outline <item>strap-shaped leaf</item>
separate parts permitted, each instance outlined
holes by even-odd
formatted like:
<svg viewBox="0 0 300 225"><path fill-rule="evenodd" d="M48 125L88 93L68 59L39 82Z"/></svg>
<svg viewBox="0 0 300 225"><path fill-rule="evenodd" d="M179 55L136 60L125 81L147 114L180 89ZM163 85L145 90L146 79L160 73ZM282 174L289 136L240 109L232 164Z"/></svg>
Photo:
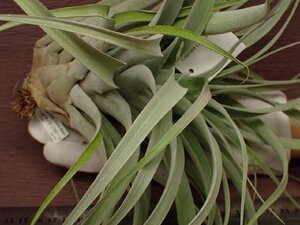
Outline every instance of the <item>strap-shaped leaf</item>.
<svg viewBox="0 0 300 225"><path fill-rule="evenodd" d="M254 44L258 41L270 31L278 22L291 5L292 0L280 0L276 5L270 12L268 18L258 27L250 32L250 34L247 34L242 38L245 45L250 46ZM300 2L299 0L295 0L292 9L288 15L288 17L278 31L272 38L262 49L258 51L248 59L244 61L247 65L268 51L282 35L292 18L296 11ZM219 75L221 77L226 76L242 69L240 65L236 65L224 71Z"/></svg>
<svg viewBox="0 0 300 225"><path fill-rule="evenodd" d="M230 155L228 156L228 151L232 148L232 144L235 146L240 147L240 142L237 135L232 126L228 126L226 119L222 116L218 116L208 110L203 110L203 114L210 125L213 128L214 132L220 139L219 144L223 153L223 159L229 156L228 160L231 160L231 166L235 167L235 169L230 171L228 174L234 183L238 190L241 195L245 193L245 209L247 213L247 217L250 218L254 215L255 211L254 205L249 192L248 189L243 186L243 169L234 160ZM224 162L224 168L227 172L228 166L227 160L223 160ZM247 180L247 175L246 178Z"/></svg>
<svg viewBox="0 0 300 225"><path fill-rule="evenodd" d="M127 176L130 176L135 173L156 157L178 134L182 132L185 127L193 120L206 105L211 97L207 84L203 88L203 89L197 100L193 104L186 112L163 137L154 147L153 150L146 154L144 158L140 160L138 164L134 168L128 172L128 174L124 179L125 182ZM195 220L195 224L199 224L198 221L204 221L208 214L212 208L214 203L217 196L218 191L222 176L218 167L223 164L218 160L220 159L218 153L214 154L213 152L213 157L216 157L216 162L215 166L218 168L213 176L213 180L212 184L213 188L209 194L209 197L202 211L198 215Z"/></svg>
<svg viewBox="0 0 300 225"><path fill-rule="evenodd" d="M186 172L185 171L182 177L180 186L175 200L177 216L177 220L179 225L185 225L189 223L196 215L196 208L193 197L189 182L189 180L186 174ZM190 162L188 161L186 160L186 162Z"/></svg>
<svg viewBox="0 0 300 225"><path fill-rule="evenodd" d="M55 17L84 17L97 16L102 17L106 19L109 19L108 12L109 14L110 6L97 3L94 4L80 5L60 8L51 10L51 11Z"/></svg>
<svg viewBox="0 0 300 225"><path fill-rule="evenodd" d="M204 7L203 14L197 9L195 18L186 18L191 16L192 7L182 8L178 16L174 26L184 27L184 24L188 25L188 20L191 20L193 25L189 25L188 29L197 31L191 26L198 26L198 33L202 32L207 35L220 34L230 32L238 31L242 29L247 28L262 21L267 15L269 7L267 3L255 6L240 9L223 11L217 12L214 10L218 9L218 6L214 5L212 1L208 1L208 3L203 3L202 7ZM116 28L121 27L125 25L138 22L142 22L147 23L151 21L155 15L155 11L148 11L132 10L119 13L114 15L113 18ZM236 1L233 1L226 4L227 6L236 3ZM205 20L201 19L200 16L206 18ZM220 7L225 7L225 3L223 6L221 3ZM196 22L194 21L201 21L201 23ZM205 7L211 8L209 10ZM202 27L200 30L200 26Z"/></svg>
<svg viewBox="0 0 300 225"><path fill-rule="evenodd" d="M50 10L52 14L56 17L62 17L60 18L67 17L84 17L97 16L102 17L108 20L109 20L108 13L110 8L106 5L96 4L89 4L87 5L82 5L78 6L66 7ZM11 22L7 22L7 23L0 25L0 32L8 29L16 27L22 25L22 23Z"/></svg>
<svg viewBox="0 0 300 225"><path fill-rule="evenodd" d="M186 29L175 27L169 26L157 25L155 26L144 26L130 30L129 33L140 34L158 34L169 35L183 38L194 42L204 46L213 51L237 63L246 67L243 62L237 59L229 53L210 41L206 38Z"/></svg>
<svg viewBox="0 0 300 225"><path fill-rule="evenodd" d="M145 11L137 10L133 10L131 11L127 11L116 14L111 18L114 20L114 24L115 28L118 28L127 24L137 22L150 22L153 18L155 14L155 12L153 11Z"/></svg>
<svg viewBox="0 0 300 225"><path fill-rule="evenodd" d="M269 168L268 164L267 164L262 160L260 158L255 151L250 148L248 148L248 152L252 159L254 160L256 165L267 175L271 178L276 185L278 185L280 184L280 180L276 177L275 173L273 172L271 168ZM300 206L299 202L296 201L286 189L284 192L284 193L291 202L292 202L299 210Z"/></svg>
<svg viewBox="0 0 300 225"><path fill-rule="evenodd" d="M176 19L182 7L184 1L182 0L163 0L158 10L153 18L149 24L150 26L157 25L172 25Z"/></svg>
<svg viewBox="0 0 300 225"><path fill-rule="evenodd" d="M111 182L114 177L122 168L125 163L141 143L154 127L179 100L186 94L187 90L176 83L172 75L169 80L159 90L144 109L139 115L114 151L98 175L96 179L90 187L79 203L71 213L63 225L73 224L107 186Z"/></svg>
<svg viewBox="0 0 300 225"><path fill-rule="evenodd" d="M207 196L211 182L212 173L212 169L209 163L209 161L205 152L203 148L200 144L196 136L191 130L187 128L183 133L183 140L185 148L186 151L191 159L191 161L195 167L194 170L197 174L197 176L193 176L194 179L197 179L198 187L201 192L206 196Z"/></svg>
<svg viewBox="0 0 300 225"><path fill-rule="evenodd" d="M151 209L151 189L149 186L146 191L140 199L138 203L135 205L134 210L134 214L133 221L132 225L138 225L143 224L146 220L148 216Z"/></svg>
<svg viewBox="0 0 300 225"><path fill-rule="evenodd" d="M244 38L244 43L248 46L249 46L255 43L259 40L275 26L279 20L287 10L289 7L292 1L290 0L281 0L273 7L268 15L268 17L264 23L248 35L247 34L245 40ZM275 40L282 34L283 30L282 30L276 34L272 41L262 48L265 49L269 48L273 45ZM286 26L289 20L288 18L283 26L284 27ZM294 14L293 13L292 11L290 15ZM295 3L296 5L296 0Z"/></svg>
<svg viewBox="0 0 300 225"><path fill-rule="evenodd" d="M206 199L203 205L200 210L197 214L195 218L191 221L190 225L195 225L202 224L205 220L213 208L220 188L222 177L223 170L222 167L222 159L220 150L218 145L215 139L212 135L208 130L208 126L206 126L206 131L208 135L209 139L207 141L210 146L211 156L212 156L213 172L211 186Z"/></svg>
<svg viewBox="0 0 300 225"><path fill-rule="evenodd" d="M168 162L169 166L169 173L166 185L161 197L156 205L156 206L147 220L143 225L152 225L161 224L168 213L175 199L181 182L182 176L184 172L184 150L182 142L179 137L170 144L170 162Z"/></svg>
<svg viewBox="0 0 300 225"><path fill-rule="evenodd" d="M239 143L242 153L242 159L243 163L242 168L242 188L241 201L240 224L242 225L244 222L244 210L246 198L246 193L247 189L246 187L247 183L248 167L248 156L246 146L246 144L241 133L239 129L232 119L228 113L219 103L212 99L209 104L211 107L219 112L227 119L234 130L239 141Z"/></svg>
<svg viewBox="0 0 300 225"><path fill-rule="evenodd" d="M216 84L211 84L210 87L214 92L215 93L226 94L233 93L237 92L235 93L241 92L238 94L242 94L242 90L248 91L249 95L251 92L253 96L256 92L263 92L275 90L281 90L289 88L297 87L300 83L300 79L296 79L294 80L282 80L278 81L258 80L248 80L243 84L235 84L233 85L229 83L223 84L222 85ZM235 80L240 83L244 81L241 80Z"/></svg>
<svg viewBox="0 0 300 225"><path fill-rule="evenodd" d="M184 23L183 28L190 30L200 35L202 34L210 19L213 12L214 4L215 0L203 0L201 1L195 1L193 5L189 14ZM183 55L187 53L191 48L193 44L193 42L189 40L184 40L184 46L181 54Z"/></svg>
<svg viewBox="0 0 300 225"><path fill-rule="evenodd" d="M236 117L242 118L243 117L253 117L257 116L274 112L283 111L287 111L292 109L295 108L300 105L300 98L297 98L283 104L277 104L274 106L266 108L256 109L252 109L246 108L240 105L239 103L235 102L233 101L235 100L230 101L230 105L226 104L226 103L222 105L229 111Z"/></svg>
<svg viewBox="0 0 300 225"><path fill-rule="evenodd" d="M97 203L88 213L83 221L81 221L81 224L98 224L103 222L109 220L109 219L113 213L115 208L126 191L133 177L127 177L126 181L120 183L119 181L126 175L128 170L134 166L138 160L140 148L139 147L136 151L126 163L120 172L116 175L112 181L108 186L101 196L101 200L97 202Z"/></svg>
<svg viewBox="0 0 300 225"><path fill-rule="evenodd" d="M204 33L207 34L220 34L225 33L229 31L233 32L241 29L246 28L259 22L266 17L269 9L268 3L236 10L217 12L214 13L206 27Z"/></svg>
<svg viewBox="0 0 300 225"><path fill-rule="evenodd" d="M226 172L226 173L233 183L239 192L240 193L242 192L242 188L240 182L242 178L241 174L239 170L229 158L224 154L222 154L223 163L224 165L224 169ZM255 214L255 210L251 197L249 193L247 193L246 198L246 210L248 207L248 212L249 214L249 211L251 216ZM257 224L254 220L253 224Z"/></svg>
<svg viewBox="0 0 300 225"><path fill-rule="evenodd" d="M158 155L153 161L140 170L135 179L126 197L119 208L107 223L107 225L115 225L120 223L122 219L126 216L138 201L146 190L150 183L162 159L163 154ZM150 151L153 147L160 139L169 129L171 127L172 123L171 113L168 113L157 125L153 130L150 137L149 144L147 150ZM101 216L101 208L105 208L105 204L100 203L95 210L93 214L89 219L89 223L93 224L100 220ZM101 202L110 202L110 195L114 193L112 192L104 198Z"/></svg>
<svg viewBox="0 0 300 225"><path fill-rule="evenodd" d="M144 158L142 158L134 168L130 170L124 180L126 180L126 177L131 175L135 173L146 165L150 162L171 142L184 130L203 109L207 104L211 98L211 95L207 83L203 88L203 89L198 98L193 104L180 118L169 130L153 148L153 149L146 154ZM220 161L220 156L217 152L213 153L213 158L216 157L216 164L214 164L215 167L212 184L212 189L209 193L209 197L201 211L194 220L194 224L202 224L198 221L204 221L211 209L212 209L215 202L221 181L222 174L221 176L219 165L222 167L222 163Z"/></svg>
<svg viewBox="0 0 300 225"><path fill-rule="evenodd" d="M281 181L276 189L260 208L257 211L255 215L249 222L249 225L253 224L263 213L268 208L284 193L286 186L288 182L288 160L284 149L280 142L271 130L264 125L261 121L257 120L251 120L249 121L248 122L248 126L255 130L256 132L265 142L266 143L272 147L277 154L280 159L282 163L283 171L283 175Z"/></svg>
<svg viewBox="0 0 300 225"><path fill-rule="evenodd" d="M86 150L84 151L78 160L68 171L64 176L57 184L50 193L41 205L38 210L33 219L30 225L34 225L38 220L41 215L46 208L52 201L57 195L72 178L79 170L89 159L95 152L99 147L103 139L104 135L103 131L100 130L94 139L88 146Z"/></svg>
<svg viewBox="0 0 300 225"><path fill-rule="evenodd" d="M193 127L193 131L197 134L197 138L193 138L193 135L185 136L186 140L191 141L192 142L185 145L189 148L197 148L193 150L195 155L194 157L198 158L200 165L195 164L201 175L200 178L203 179L203 193L206 198L206 200L204 204L197 215L193 220L195 224L201 224L205 219L207 217L211 224L214 220L218 221L219 217L218 210L215 204L216 193L218 193L219 187L220 178L218 173L221 172L216 170L216 167L213 168L213 173L211 173L210 166L203 150L201 150L201 145L199 146L198 140L200 137L201 144L203 144L206 148L210 150L212 157L216 156L218 160L219 154L219 148L208 130L208 127L202 115L198 114L195 118L192 123ZM189 105L188 101L181 101L180 103L182 104L178 110L185 111L185 107ZM215 163L211 165L216 166Z"/></svg>
<svg viewBox="0 0 300 225"><path fill-rule="evenodd" d="M89 25L69 20L57 18L41 17L20 16L14 15L0 15L0 20L17 22L41 26L41 27L45 27L57 29L70 32L92 37L101 40L105 41L109 43L117 45L121 47L136 51L141 52L147 55L162 56L159 44L161 38L159 37L148 39L143 39L131 36L103 28Z"/></svg>
<svg viewBox="0 0 300 225"><path fill-rule="evenodd" d="M230 190L228 182L228 179L225 172L223 172L222 182L223 186L224 200L225 203L223 204L225 205L224 210L224 216L223 225L228 225L229 223L230 218L231 204L230 194Z"/></svg>

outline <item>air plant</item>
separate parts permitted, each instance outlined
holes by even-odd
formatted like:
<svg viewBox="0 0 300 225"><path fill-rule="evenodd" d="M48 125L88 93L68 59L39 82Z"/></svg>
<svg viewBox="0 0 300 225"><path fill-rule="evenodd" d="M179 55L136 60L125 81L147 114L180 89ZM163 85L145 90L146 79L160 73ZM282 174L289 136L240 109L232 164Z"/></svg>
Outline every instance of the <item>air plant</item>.
<svg viewBox="0 0 300 225"><path fill-rule="evenodd" d="M285 148L300 148L300 141L288 137L290 132L275 133L266 118L282 118L282 128L287 124L287 116L299 122L299 113L295 108L300 105L300 98L286 102L280 91L299 85L300 79L281 81L266 81L250 70L248 66L272 54L269 50L282 34L299 4L299 0L267 1L261 5L249 6L247 0L219 1L159 0L106 0L93 4L49 10L37 0L14 0L28 15L0 15L0 20L9 22L2 25L0 31L24 24L38 25L48 34L36 42L32 68L19 93L14 108L21 117L32 118L29 123L29 131L36 139L45 144L44 153L48 160L70 168L42 204L32 222L34 224L45 209L60 191L79 170L99 174L63 224L119 224L128 214L132 224L161 224L174 205L178 224L228 224L230 220L231 201L228 178L240 193L240 224L258 224L259 217L284 193L299 207L298 203L285 191L288 180L288 155ZM34 116L40 110L45 111L65 125L70 135L57 143L50 140ZM258 41L274 27L286 12L288 16L278 33L260 50L243 62L236 58L238 54ZM250 170L268 175L278 186L267 199L263 199L248 176ZM164 188L159 200L153 206L151 185L155 181ZM221 205L215 201L222 188L224 196L224 216L220 211ZM269 165L265 157L266 153L273 155L277 166ZM254 208L253 191L261 203L259 208Z"/></svg>

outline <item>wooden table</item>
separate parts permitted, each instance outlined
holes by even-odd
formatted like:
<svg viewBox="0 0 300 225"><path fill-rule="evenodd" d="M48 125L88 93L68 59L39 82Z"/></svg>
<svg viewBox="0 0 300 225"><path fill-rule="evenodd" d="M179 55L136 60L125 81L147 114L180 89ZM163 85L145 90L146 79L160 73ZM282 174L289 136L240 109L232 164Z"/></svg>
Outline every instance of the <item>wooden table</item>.
<svg viewBox="0 0 300 225"><path fill-rule="evenodd" d="M27 121L19 119L11 110L11 103L13 99L16 86L21 83L29 69L30 71L33 43L44 34L38 28L30 26L23 26L18 28L0 33L0 144L0 207L9 207L38 206L43 200L54 186L64 174L66 170L48 163L43 157L42 152L42 146L32 139L27 132ZM265 75L266 78L281 79L287 79L295 75L300 72L300 47L298 46L282 52L264 60L251 68L260 73ZM300 40L300 9L298 9L296 14L286 31L276 46L280 46ZM69 184L54 201L53 205L73 205L75 201L72 190ZM90 182L94 179L95 175L88 175L80 173L75 178L76 185L79 190L79 194L82 195ZM0 13L12 13L21 12L13 1L0 1ZM271 33L267 38L262 41L244 55L243 58L261 48L274 33ZM300 186L292 182L289 187L294 195L300 196ZM62 5L61 1L49 1L42 1L46 3L48 7L53 8ZM291 169L294 170L294 174L300 175L299 162L294 162ZM300 95L300 89L287 92L289 97L295 97ZM63 5L73 5L79 1L73 0L64 0ZM80 3L92 3L92 0L81 0Z"/></svg>

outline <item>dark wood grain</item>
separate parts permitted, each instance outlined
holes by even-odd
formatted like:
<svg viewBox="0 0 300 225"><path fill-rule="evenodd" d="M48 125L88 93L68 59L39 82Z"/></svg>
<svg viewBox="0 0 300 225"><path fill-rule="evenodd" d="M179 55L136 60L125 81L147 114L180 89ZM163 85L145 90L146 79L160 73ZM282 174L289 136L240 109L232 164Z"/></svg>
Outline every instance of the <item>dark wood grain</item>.
<svg viewBox="0 0 300 225"><path fill-rule="evenodd" d="M43 157L42 152L42 146L36 142L28 135L27 128L27 121L19 119L11 110L11 103L13 99L15 90L15 86L22 82L31 65L32 49L34 42L44 34L40 29L30 26L23 26L18 28L0 33L0 161L0 207L27 206L36 206L40 204L57 182L64 174L66 170L48 163ZM286 79L299 73L300 71L300 47L298 46L275 55L253 66L253 69L269 78L280 79ZM276 47L291 43L300 39L300 9L298 9L296 14L291 23L284 34L276 45ZM55 205L67 205L74 204L75 201L70 184L62 192L54 202ZM94 175L79 174L75 178L75 182L82 195L90 182L94 179ZM13 1L0 1L0 13L12 13L21 12ZM44 1L48 7L53 8L63 5L69 5L78 4L77 0L53 1ZM245 54L244 57L260 49L274 33L274 32ZM291 184L291 189L295 195L300 195L299 188L296 184ZM291 97L300 96L300 89L288 93ZM95 1L81 0L81 4L94 2ZM299 174L296 165L295 173Z"/></svg>

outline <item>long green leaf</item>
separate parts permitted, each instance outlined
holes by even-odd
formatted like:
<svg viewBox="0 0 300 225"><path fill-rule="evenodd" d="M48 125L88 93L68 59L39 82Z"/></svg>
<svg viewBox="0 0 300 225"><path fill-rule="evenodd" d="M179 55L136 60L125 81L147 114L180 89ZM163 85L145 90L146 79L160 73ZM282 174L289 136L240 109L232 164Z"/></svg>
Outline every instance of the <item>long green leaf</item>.
<svg viewBox="0 0 300 225"><path fill-rule="evenodd" d="M280 180L277 178L275 174L272 170L268 165L267 163L266 163L262 160L260 158L256 152L250 148L248 148L249 155L250 155L253 160L254 160L256 165L264 172L264 174L268 175L276 185L278 185L280 184ZM287 190L284 193L287 197L296 207L300 209L300 204L291 196Z"/></svg>
<svg viewBox="0 0 300 225"><path fill-rule="evenodd" d="M88 207L95 199L106 187L112 180L117 173L121 170L123 166L136 149L154 127L176 103L186 94L187 90L178 85L172 76L165 84L154 96L137 118L119 144L98 175L96 179L90 187L79 203L71 213L63 225L73 224Z"/></svg>
<svg viewBox="0 0 300 225"><path fill-rule="evenodd" d="M205 120L204 121L203 117L198 115L193 121L192 124L193 126L184 130L183 135L183 140L186 150L190 156L197 170L199 178L199 182L203 182L203 191L206 196L209 191L209 187L211 184L212 170L207 154L204 149L209 147L207 141L208 137L207 136ZM174 109L175 113L179 115L179 116L183 115L186 110L192 105L186 98L183 98L176 106Z"/></svg>
<svg viewBox="0 0 300 225"><path fill-rule="evenodd" d="M29 24L36 25L44 27L52 28L79 34L92 37L101 40L105 41L109 43L117 45L121 47L140 52L149 55L158 56L162 56L159 44L160 42L160 38L144 39L134 37L103 28L89 25L69 20L57 18L41 17L20 16L12 15L0 15L0 20L6 21L10 21Z"/></svg>
<svg viewBox="0 0 300 225"><path fill-rule="evenodd" d="M228 177L232 181L234 185L240 193L242 192L242 188L240 184L242 179L241 173L240 172L236 165L234 165L234 162L229 159L229 158L224 155L226 154L222 154L223 164L224 164L224 168ZM248 208L248 211L250 214L252 218L255 213L255 209L250 195L248 191L246 197L246 208ZM253 223L253 224L257 224L254 220Z"/></svg>
<svg viewBox="0 0 300 225"><path fill-rule="evenodd" d="M125 177L120 181L119 185L123 183L126 179L134 174L141 169L150 162L158 155L163 151L166 146L175 139L177 135L181 133L185 128L199 113L206 105L211 98L211 95L208 88L207 83L203 88L203 89L199 97L187 111L171 128L161 139L153 148L153 149L146 154L145 157L140 160L132 170L131 169ZM210 198L204 210L204 213L209 212L212 204L215 202L216 192L218 184L218 176L219 175L214 176L217 180L215 187L211 194L212 194L212 198ZM197 216L204 220L201 215ZM218 157L218 156L216 156L219 164Z"/></svg>
<svg viewBox="0 0 300 225"><path fill-rule="evenodd" d="M193 220L192 223L197 224L201 224L207 217L211 222L218 213L215 206L215 199L219 190L219 186L222 178L222 172L220 175L220 167L219 169L220 162L218 161L218 165L213 164L213 174L208 179L210 184L210 188L206 188L207 196L204 204L197 215ZM212 155L213 161L215 156L217 161L220 159L219 149L217 144L216 144L215 140L208 129L208 127L200 113L198 114L192 123L194 130L198 130L197 135L202 138L201 143L206 143L206 148L210 149ZM181 109L178 110L184 110L185 106L181 106ZM204 170L209 174L210 169ZM183 103L188 104L187 103L180 101ZM206 182L206 180L203 181ZM205 159L200 159L203 160Z"/></svg>
<svg viewBox="0 0 300 225"><path fill-rule="evenodd" d="M182 177L180 186L175 200L176 208L177 215L178 225L185 225L189 223L196 215L196 209L191 189L189 184L189 180L185 172L184 173Z"/></svg>
<svg viewBox="0 0 300 225"><path fill-rule="evenodd" d="M158 167L163 156L163 154L158 156L150 163L144 168L140 170L135 179L126 197L119 208L107 223L107 225L119 224L121 221L129 212L134 206L145 191L152 179ZM165 132L167 132L172 124L171 123L171 113L168 113L157 125L153 130L151 134L148 147L148 151L152 149L155 143L158 142ZM101 206L102 209L104 204L100 204L96 210L94 214L89 220L90 223L95 223L101 219L98 218L102 215L98 212ZM106 197L106 201L110 202L110 198L108 194Z"/></svg>
<svg viewBox="0 0 300 225"><path fill-rule="evenodd" d="M253 30L248 34L242 38L244 43L248 46L250 46L257 42L275 26L283 15L287 10L291 4L292 0L280 0L276 5L270 12L271 16L256 29ZM269 50L280 37L285 30L291 19L296 11L300 1L296 0L291 11L288 16L284 23L280 28L278 32L272 38L261 50L257 52L244 62L246 64L250 63L262 55ZM243 67L237 65L225 70L219 74L219 77L223 77L240 70Z"/></svg>
<svg viewBox="0 0 300 225"><path fill-rule="evenodd" d="M127 24L137 22L150 22L153 18L155 14L155 12L153 11L142 11L138 10L134 11L133 10L131 11L127 11L116 14L111 18L114 20L114 24L115 28L118 28Z"/></svg>
<svg viewBox="0 0 300 225"><path fill-rule="evenodd" d="M210 185L211 185L212 169L210 166L208 158L204 150L198 141L196 136L192 133L190 129L186 129L183 133L183 140L185 148L189 156L190 156L191 160L195 167L195 171L197 172L197 176L194 178L198 178L197 182L199 183L198 187L199 186L202 192L206 195L208 194Z"/></svg>
<svg viewBox="0 0 300 225"><path fill-rule="evenodd" d="M209 135L208 143L209 143L212 156L213 172L211 186L209 192L205 201L199 212L198 212L196 217L192 220L191 225L195 225L202 224L205 220L213 208L220 188L222 177L223 170L222 169L222 162L221 153L218 145L216 141L209 131L207 126L208 137Z"/></svg>
<svg viewBox="0 0 300 225"><path fill-rule="evenodd" d="M238 105L233 106L225 104L223 105L226 109L230 110L231 113L235 113L238 112L236 115L236 116L241 117L250 117L257 116L274 112L283 111L287 111L295 108L299 106L300 104L300 98L296 98L298 99L294 99L286 103L282 104L278 104L274 106L266 108L255 109L251 109L241 106L241 107Z"/></svg>
<svg viewBox="0 0 300 225"><path fill-rule="evenodd" d="M267 164L263 162L255 152L249 147L247 147L247 151L251 156L251 157L258 166L267 174L268 174L277 185L280 183L279 181L274 174ZM218 135L220 135L220 138L223 134L222 133L226 134L227 138L228 136L231 142L232 141L237 144L237 140L233 140L235 139L232 134L232 131L229 130L225 128L220 123L216 123L218 124L218 128L217 128L213 126L212 127L217 130L219 128L223 131L221 132L218 131ZM258 190L254 190L257 195L262 201L264 206L265 202L266 201L262 200L262 199L257 191ZM296 203L286 191L285 193L293 203ZM224 142L227 149L229 149L232 147L225 143L226 141ZM254 187L253 185L247 177L249 184L252 186L250 187ZM211 119L215 122L219 119L216 117L213 119ZM276 214L272 211L271 211L274 215L276 217L280 220ZM251 217L250 218L254 217L254 215L255 214L251 213L253 215L247 215ZM234 169L230 169L231 172ZM246 199L250 199L248 196ZM238 168L238 166L236 165L237 170ZM236 177L236 175L235 178L233 180L238 178ZM234 182L236 183L238 181L237 180ZM234 164L237 164L235 163L231 162ZM224 139L223 137L222 140Z"/></svg>
<svg viewBox="0 0 300 225"><path fill-rule="evenodd" d="M90 210L85 218L82 222L84 224L99 224L106 220L110 220L109 219L113 213L115 208L126 191L133 177L127 177L126 181L122 182L122 184L118 185L120 180L126 175L126 171L134 166L138 160L139 154L139 148L131 157L126 163L120 172L116 175L112 181L108 186L101 196L101 198L94 207ZM114 187L118 184L117 188Z"/></svg>
<svg viewBox="0 0 300 225"><path fill-rule="evenodd" d="M154 17L149 24L150 26L157 25L172 25L176 19L182 7L184 0L163 0L157 12Z"/></svg>
<svg viewBox="0 0 300 225"><path fill-rule="evenodd" d="M184 29L176 27L158 25L156 26L145 26L133 29L129 31L129 33L140 34L158 34L169 35L183 38L194 42L204 46L213 51L241 65L245 65L241 61L237 59L227 52L204 37L197 34L191 31Z"/></svg>
<svg viewBox="0 0 300 225"><path fill-rule="evenodd" d="M226 119L221 116L217 115L214 115L217 113L213 113L207 110L204 110L203 113L204 114L207 121L208 121L214 132L220 138L219 145L222 146L222 152L224 152L228 153L231 148L232 148L232 144L235 146L240 147L240 142L238 138L236 133L233 128L226 120ZM246 193L243 189L242 182L243 184L243 179L242 175L243 171L238 164L234 161L233 157L230 157L233 165L236 167L236 170L239 174L239 176L235 176L234 181L235 186L237 187L240 193L241 194L245 194L245 210L246 208L248 218L250 218L254 215L255 209L248 190L246 188ZM228 168L227 165L223 164L225 168Z"/></svg>
<svg viewBox="0 0 300 225"><path fill-rule="evenodd" d="M274 50L273 50L261 55L261 56L256 58L252 60L247 62L247 65L251 65L258 62L264 60L262 59L266 59L266 58L271 56L284 50L288 50L287 49L295 47L300 44L300 41L296 41L296 42L291 43L280 47Z"/></svg>
<svg viewBox="0 0 300 225"><path fill-rule="evenodd" d="M281 0L272 8L269 14L270 15L268 19L260 26L253 32L252 32L248 35L246 37L243 41L247 46L253 45L255 43L259 40L275 26L279 20L283 15L290 5L292 1L290 0ZM283 31L282 29L281 31L277 33L273 39L263 48L265 50L269 48L273 45L275 41ZM263 51L259 51L256 55L261 53ZM284 27L287 25L286 23L282 26ZM290 20L288 19L287 18L286 22Z"/></svg>
<svg viewBox="0 0 300 225"><path fill-rule="evenodd" d="M208 196L212 182L213 177L211 171L210 161L206 155L207 154L203 148L211 149L211 144L208 143L209 137L209 132L207 132L207 126L205 121L202 116L198 115L193 121L190 130L186 136L187 128L184 132L184 138L185 146L192 160L195 165L195 169L196 173L192 173L192 176L196 183L200 188L201 192L205 199ZM214 222L217 224L221 224L221 217L216 203L214 203L208 216L208 224L213 224ZM180 115L188 108L191 103L184 99L182 99L174 110ZM209 199L210 203L206 205L211 208L211 202L214 202L214 199ZM204 145L202 149L200 143ZM193 134L195 132L196 136Z"/></svg>
<svg viewBox="0 0 300 225"><path fill-rule="evenodd" d="M176 197L182 178L184 171L184 150L183 145L179 137L173 141L170 145L170 162L169 174L166 185L161 197L156 205L156 206L147 220L143 225L154 225L161 224L168 213Z"/></svg>
<svg viewBox="0 0 300 225"><path fill-rule="evenodd" d="M200 35L202 34L210 19L213 12L214 4L215 0L204 0L200 1L195 1L188 16L185 21L183 28L190 30ZM194 44L193 41L185 40L184 42L184 46L182 51L182 55L185 55L191 49L193 44Z"/></svg>
<svg viewBox="0 0 300 225"><path fill-rule="evenodd" d="M288 160L284 149L280 142L270 129L267 128L263 123L258 120L250 120L248 123L249 126L256 131L257 134L269 145L273 148L282 162L283 171L283 175L280 183L276 189L260 208L257 211L254 217L250 220L248 224L250 225L254 223L263 213L266 210L280 197L282 193L284 193L286 186L288 182Z"/></svg>
<svg viewBox="0 0 300 225"><path fill-rule="evenodd" d="M228 182L228 179L224 171L223 173L222 182L223 186L224 198L224 206L225 204L224 211L225 213L224 217L224 221L223 225L228 225L229 223L230 218L231 204L230 194L230 190Z"/></svg>
<svg viewBox="0 0 300 225"><path fill-rule="evenodd" d="M244 209L246 196L246 192L247 188L246 187L247 183L248 165L248 156L246 146L246 144L241 133L239 129L232 119L228 113L219 103L212 99L209 104L211 107L221 113L229 122L233 128L239 141L240 146L242 153L242 159L243 163L242 168L242 186L241 205L241 211L240 224L243 225L244 221Z"/></svg>
<svg viewBox="0 0 300 225"><path fill-rule="evenodd" d="M82 5L69 7L65 7L56 9L50 10L52 14L56 17L62 17L60 18L67 17L84 17L97 16L102 17L108 20L109 19L108 14L109 10L109 6L105 5L97 4L89 4L87 5ZM0 25L0 32L8 29L16 27L22 25L22 23L10 22Z"/></svg>
<svg viewBox="0 0 300 225"><path fill-rule="evenodd" d="M243 81L241 80L237 80L235 81L240 83L240 84L234 84L236 85L230 84L223 85L215 84L211 84L210 87L214 92L219 93L224 93L228 94L235 91L235 89L243 90L247 89L251 91L253 92L251 93L257 93L252 91L268 91L289 88L295 87L299 85L300 83L300 79L296 79L298 80L282 80L278 81L260 80L249 80L244 83L245 84L241 84Z"/></svg>
<svg viewBox="0 0 300 225"><path fill-rule="evenodd" d="M199 29L197 33L201 33L204 29L204 34L209 34L224 33L237 30L254 24L263 19L266 15L267 9L266 11L267 5L263 4L258 6L246 8L245 9L228 11L216 12L211 13L211 17L206 15L209 20L205 23L203 19L202 26L201 30ZM155 11L130 10L114 14L112 17L115 23L115 27L118 28L128 24L139 22L143 22L147 23L151 21L155 15ZM190 26L188 22L186 17L190 15L192 7L185 7L180 9L181 10L174 25L179 27L179 24ZM223 4L217 5L215 4L213 9L214 11L220 8L230 5L234 4L239 0L234 0ZM200 17L202 13L198 9L195 19L191 19L191 21L201 21ZM195 27L196 22L191 22ZM209 13L208 12L204 10L205 14ZM193 27L185 27L190 29ZM203 6L207 5L208 6L206 2Z"/></svg>
<svg viewBox="0 0 300 225"><path fill-rule="evenodd" d="M110 6L97 3L94 4L80 5L60 8L51 10L51 11L55 17L90 17L94 16L99 17L97 16L102 17L106 19L109 19L108 15L110 8Z"/></svg>
<svg viewBox="0 0 300 225"><path fill-rule="evenodd" d="M230 32L236 32L243 29L248 30L253 26L257 24L266 18L268 11L268 3L259 5L256 6L248 7L241 9L223 11L217 12L213 12L207 23L205 23L205 29L202 34L208 35L212 35L225 33ZM181 27L185 23L186 19L185 17L178 19L174 25ZM187 9L186 12L189 12L189 9Z"/></svg>
<svg viewBox="0 0 300 225"><path fill-rule="evenodd" d="M42 213L55 197L79 170L88 160L96 151L99 147L103 139L104 135L103 131L100 130L94 139L88 146L87 148L82 154L78 160L68 171L64 176L57 184L50 193L41 205L38 210L33 219L30 225L34 225L38 220Z"/></svg>
<svg viewBox="0 0 300 225"><path fill-rule="evenodd" d="M268 3L264 3L266 4L256 5L258 6L247 7L242 9L229 11L215 12L211 18L204 32L206 34L221 34L229 31L234 32L246 27L248 27L259 22L266 17L269 9Z"/></svg>
<svg viewBox="0 0 300 225"><path fill-rule="evenodd" d="M157 156L170 142L174 140L176 136L182 132L185 128L201 111L206 105L211 98L211 95L208 88L207 83L203 88L203 89L197 100L193 104L186 112L174 125L161 139L153 148L150 152L146 154L132 170L128 172L128 175L124 179L128 176L130 176L142 168ZM198 219L204 220L207 215L207 214L213 206L210 205L215 203L215 199L219 183L218 174L221 171L215 171L215 176L213 176L216 180L213 190L211 193L212 198L209 198L203 213L198 215L197 218ZM216 161L220 163L219 159L217 154ZM219 168L218 163L215 167Z"/></svg>
<svg viewBox="0 0 300 225"><path fill-rule="evenodd" d="M134 209L134 213L133 224L131 225L139 225L143 224L146 220L149 214L151 207L151 189L149 186L142 196L137 204L135 205Z"/></svg>

